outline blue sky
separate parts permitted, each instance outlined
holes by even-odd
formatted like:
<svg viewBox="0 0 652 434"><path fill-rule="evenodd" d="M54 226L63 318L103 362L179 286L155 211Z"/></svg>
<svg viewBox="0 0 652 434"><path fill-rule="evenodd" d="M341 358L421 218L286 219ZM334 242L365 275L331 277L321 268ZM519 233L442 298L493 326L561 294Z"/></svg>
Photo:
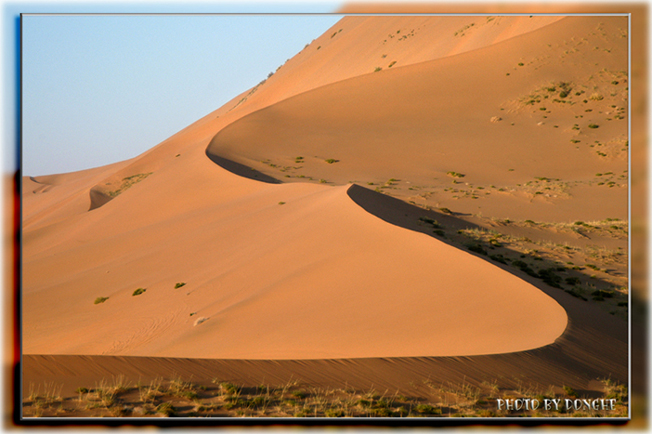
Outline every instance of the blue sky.
<svg viewBox="0 0 652 434"><path fill-rule="evenodd" d="M22 23L22 106L23 112L22 161L23 175L33 176L74 171L103 165L135 157L201 117L216 109L241 92L255 85L338 21L342 16L323 14L293 15L24 15ZM311 4L312 11L293 6L299 13L335 10L334 6ZM277 5L277 10L282 13L293 8ZM275 9L267 5L266 13Z"/></svg>

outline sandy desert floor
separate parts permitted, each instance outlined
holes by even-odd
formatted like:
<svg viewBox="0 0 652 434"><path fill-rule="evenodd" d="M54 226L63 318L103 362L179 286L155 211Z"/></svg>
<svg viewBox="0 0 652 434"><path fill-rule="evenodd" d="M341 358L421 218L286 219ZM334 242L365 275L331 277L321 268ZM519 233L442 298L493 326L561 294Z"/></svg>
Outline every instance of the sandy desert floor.
<svg viewBox="0 0 652 434"><path fill-rule="evenodd" d="M22 295L23 409L25 416L449 416L503 416L524 413L496 412L497 397L616 397L619 410L601 416L627 415L629 274L628 17L472 16L448 17L382 17L348 16L309 45L264 81L135 159L81 172L23 178L23 291ZM527 412L538 416L565 416L569 414Z"/></svg>

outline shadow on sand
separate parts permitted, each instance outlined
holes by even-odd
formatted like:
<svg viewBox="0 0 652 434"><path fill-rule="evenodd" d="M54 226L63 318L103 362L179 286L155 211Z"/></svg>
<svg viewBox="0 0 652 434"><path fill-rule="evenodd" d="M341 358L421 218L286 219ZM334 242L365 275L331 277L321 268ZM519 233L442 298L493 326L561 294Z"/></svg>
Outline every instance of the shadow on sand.
<svg viewBox="0 0 652 434"><path fill-rule="evenodd" d="M211 161L226 170L242 177L267 183L276 184L280 184L281 181L247 166L210 153L207 150L206 154Z"/></svg>

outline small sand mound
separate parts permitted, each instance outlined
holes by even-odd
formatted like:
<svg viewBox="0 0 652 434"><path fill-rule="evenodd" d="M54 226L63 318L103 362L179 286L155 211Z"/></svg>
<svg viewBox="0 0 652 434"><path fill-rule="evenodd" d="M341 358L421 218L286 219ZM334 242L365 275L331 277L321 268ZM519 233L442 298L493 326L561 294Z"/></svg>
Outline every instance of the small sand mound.
<svg viewBox="0 0 652 434"><path fill-rule="evenodd" d="M209 320L209 318L205 317L200 317L194 322L194 326L200 325L201 324Z"/></svg>

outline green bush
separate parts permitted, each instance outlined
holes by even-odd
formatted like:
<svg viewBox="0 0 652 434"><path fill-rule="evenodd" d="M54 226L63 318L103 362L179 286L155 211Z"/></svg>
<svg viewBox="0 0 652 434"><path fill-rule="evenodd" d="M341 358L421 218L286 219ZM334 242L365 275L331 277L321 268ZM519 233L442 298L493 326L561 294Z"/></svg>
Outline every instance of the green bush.
<svg viewBox="0 0 652 434"><path fill-rule="evenodd" d="M490 258L495 261L503 264L507 264L506 260L505 259L502 254L497 254L499 255L489 255Z"/></svg>
<svg viewBox="0 0 652 434"><path fill-rule="evenodd" d="M560 283L562 278L554 273L555 269L553 267L548 269L538 271L539 276L544 282L550 286L561 289Z"/></svg>
<svg viewBox="0 0 652 434"><path fill-rule="evenodd" d="M432 414L437 413L439 409L435 409L432 405L426 404L419 404L414 407L414 408L418 413L427 414Z"/></svg>
<svg viewBox="0 0 652 434"><path fill-rule="evenodd" d="M563 389L566 394L567 395L571 397L578 397L578 395L576 391L572 388L568 386L563 386Z"/></svg>
<svg viewBox="0 0 652 434"><path fill-rule="evenodd" d="M579 298L585 301L587 301L587 299L574 290L572 289L570 290L566 290L566 292L570 295L574 297Z"/></svg>
<svg viewBox="0 0 652 434"><path fill-rule="evenodd" d="M175 409L173 405L171 403L167 402L163 402L156 407L156 412L161 414L165 416L170 416L174 415Z"/></svg>
<svg viewBox="0 0 652 434"><path fill-rule="evenodd" d="M187 283L183 282L178 282L180 283L176 283L174 288L177 289L182 287Z"/></svg>
<svg viewBox="0 0 652 434"><path fill-rule="evenodd" d="M108 297L99 297L95 299L94 304L98 304L103 303L110 298Z"/></svg>
<svg viewBox="0 0 652 434"><path fill-rule="evenodd" d="M472 243L472 244L468 244L466 245L467 249L473 252L483 255L487 255L487 252L480 243Z"/></svg>
<svg viewBox="0 0 652 434"><path fill-rule="evenodd" d="M137 288L132 294L132 296L136 296L141 294L145 292L147 290L144 288Z"/></svg>
<svg viewBox="0 0 652 434"><path fill-rule="evenodd" d="M517 260L512 262L512 265L520 269L520 270L533 277L541 277L534 270L530 268L528 264L523 261L519 260Z"/></svg>
<svg viewBox="0 0 652 434"><path fill-rule="evenodd" d="M573 286L578 284L580 283L580 279L576 277L569 277L565 279L566 283Z"/></svg>

